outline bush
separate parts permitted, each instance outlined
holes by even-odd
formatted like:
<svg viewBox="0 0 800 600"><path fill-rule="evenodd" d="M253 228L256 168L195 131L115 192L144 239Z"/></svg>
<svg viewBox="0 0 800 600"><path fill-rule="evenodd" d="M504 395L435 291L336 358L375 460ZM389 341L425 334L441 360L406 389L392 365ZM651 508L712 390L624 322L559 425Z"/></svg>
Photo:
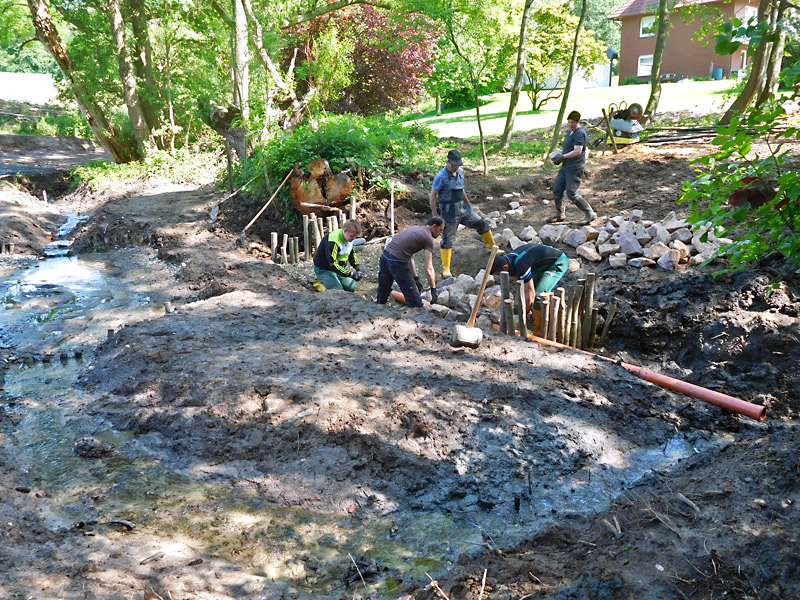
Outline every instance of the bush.
<svg viewBox="0 0 800 600"><path fill-rule="evenodd" d="M438 140L429 128L416 124L407 126L383 116L365 118L354 115L330 115L316 127L305 123L293 131L281 133L263 146L256 148L244 167L238 168L235 186L247 185L247 192L255 196L268 197L263 173L267 173L274 188L298 162L304 170L310 162L322 158L326 159L335 173L345 169L362 167L373 182L377 183L389 173L403 173L435 163L435 150L438 145ZM279 201L285 220L292 220L296 217L285 186Z"/></svg>
<svg viewBox="0 0 800 600"><path fill-rule="evenodd" d="M623 82L619 84L620 86L631 85L637 85L643 82L638 79L640 78L633 76L631 76L627 78Z"/></svg>
<svg viewBox="0 0 800 600"><path fill-rule="evenodd" d="M173 153L156 150L151 151L144 160L118 164L102 161L95 161L79 167L74 172L75 183L84 183L95 190L111 183L129 181L141 178L160 178L179 183L207 183L215 178L223 167L218 153L200 152L184 148Z"/></svg>
<svg viewBox="0 0 800 600"><path fill-rule="evenodd" d="M707 226L732 239L732 243L722 246L713 256L727 256L731 265L719 273L744 269L751 263L776 252L786 258L786 270L793 269L800 272L800 171L786 168L785 163L791 152L783 147L788 142L800 140L800 128L791 124L783 129L775 129L776 120L786 114L781 105L773 98L769 102L748 109L744 114L735 116L729 125L717 129L717 136L712 142L719 150L696 161L704 167L695 181L686 183L680 202L688 201L692 212L689 222Z"/></svg>

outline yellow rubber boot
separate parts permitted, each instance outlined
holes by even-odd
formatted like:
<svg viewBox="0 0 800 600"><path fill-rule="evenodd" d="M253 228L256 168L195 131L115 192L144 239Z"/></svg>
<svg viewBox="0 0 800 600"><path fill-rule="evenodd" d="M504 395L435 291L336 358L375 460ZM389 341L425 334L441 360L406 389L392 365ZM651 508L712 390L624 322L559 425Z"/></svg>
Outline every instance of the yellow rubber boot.
<svg viewBox="0 0 800 600"><path fill-rule="evenodd" d="M533 328L532 333L537 336L541 336L542 314L541 309L532 309L533 321Z"/></svg>
<svg viewBox="0 0 800 600"><path fill-rule="evenodd" d="M313 279L311 282L312 285L317 291L322 292L326 291L327 289L322 282L318 279Z"/></svg>
<svg viewBox="0 0 800 600"><path fill-rule="evenodd" d="M441 254L442 266L443 268L442 273L442 277L445 279L452 277L450 267L452 255L452 248L440 248Z"/></svg>
<svg viewBox="0 0 800 600"><path fill-rule="evenodd" d="M487 248L490 249L495 245L495 243L491 229L481 235L485 243Z"/></svg>

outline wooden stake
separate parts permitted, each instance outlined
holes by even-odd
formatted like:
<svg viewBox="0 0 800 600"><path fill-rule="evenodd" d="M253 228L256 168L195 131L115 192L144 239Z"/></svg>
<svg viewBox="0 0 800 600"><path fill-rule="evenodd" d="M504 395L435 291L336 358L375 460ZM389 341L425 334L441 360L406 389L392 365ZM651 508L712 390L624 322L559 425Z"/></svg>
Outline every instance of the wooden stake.
<svg viewBox="0 0 800 600"><path fill-rule="evenodd" d="M288 260L287 259L288 234L283 234L280 263L283 264L287 264Z"/></svg>
<svg viewBox="0 0 800 600"><path fill-rule="evenodd" d="M355 221L356 217L356 200L354 196L351 196L350 201L350 219Z"/></svg>
<svg viewBox="0 0 800 600"><path fill-rule="evenodd" d="M593 307L595 277L595 273L588 273L586 280L586 286L584 295L585 299L583 310L582 331L582 343L581 348L586 350L589 346L589 337L591 329L591 323Z"/></svg>
<svg viewBox="0 0 800 600"><path fill-rule="evenodd" d="M592 310L590 325L590 329L588 335L588 349L591 350L594 346L597 325L599 314L599 308L595 306Z"/></svg>
<svg viewBox="0 0 800 600"><path fill-rule="evenodd" d="M565 318L564 339L563 343L566 345L570 345L570 339L572 327L572 321L574 306L576 285L570 285L567 291L567 308Z"/></svg>
<svg viewBox="0 0 800 600"><path fill-rule="evenodd" d="M302 218L303 222L303 234L304 261L309 261L310 249L309 244L310 240L309 229L309 216L304 214Z"/></svg>
<svg viewBox="0 0 800 600"><path fill-rule="evenodd" d="M390 235L393 237L395 234L395 226L394 203L394 184L393 180L390 184Z"/></svg>
<svg viewBox="0 0 800 600"><path fill-rule="evenodd" d="M557 296L560 300L559 304L560 308L556 332L556 341L563 343L564 337L564 332L567 310L566 291L564 287L557 287Z"/></svg>
<svg viewBox="0 0 800 600"><path fill-rule="evenodd" d="M294 237L294 254L295 262L299 262L300 246L299 241L299 237Z"/></svg>
<svg viewBox="0 0 800 600"><path fill-rule="evenodd" d="M522 281L517 281L517 304L519 312L519 336L527 340L528 331L527 326L526 296L525 293L525 283Z"/></svg>
<svg viewBox="0 0 800 600"><path fill-rule="evenodd" d="M579 279L575 294L575 299L571 337L570 346L577 348L579 347L581 318L580 317L582 309L584 291L586 282L585 278Z"/></svg>
<svg viewBox="0 0 800 600"><path fill-rule="evenodd" d="M271 253L271 259L273 263L277 262L278 233L276 232L272 232L271 235L270 247Z"/></svg>
<svg viewBox="0 0 800 600"><path fill-rule="evenodd" d="M561 298L558 296L551 295L551 301L552 313L550 327L548 334L548 339L556 341L557 334L561 316Z"/></svg>
<svg viewBox="0 0 800 600"><path fill-rule="evenodd" d="M541 327L542 333L541 337L547 338L547 333L549 330L549 322L551 313L550 308L550 304L549 300L545 294L542 299L541 304L542 316L541 321L542 325Z"/></svg>
<svg viewBox="0 0 800 600"><path fill-rule="evenodd" d="M334 215L334 216L331 217L331 229L329 230L333 231L339 229L339 221L338 217Z"/></svg>
<svg viewBox="0 0 800 600"><path fill-rule="evenodd" d="M508 325L505 319L504 303L510 296L510 276L508 272L501 272L499 277L500 281L501 293L500 330L503 334L508 333Z"/></svg>
<svg viewBox="0 0 800 600"><path fill-rule="evenodd" d="M608 311L601 335L599 339L599 343L602 347L605 343L605 340L607 335L610 328L611 322L615 315L617 311L617 299L613 298L610 303Z"/></svg>
<svg viewBox="0 0 800 600"><path fill-rule="evenodd" d="M515 336L516 334L514 323L514 300L510 298L503 301L503 312L505 317L505 321L508 325L506 333L511 336Z"/></svg>

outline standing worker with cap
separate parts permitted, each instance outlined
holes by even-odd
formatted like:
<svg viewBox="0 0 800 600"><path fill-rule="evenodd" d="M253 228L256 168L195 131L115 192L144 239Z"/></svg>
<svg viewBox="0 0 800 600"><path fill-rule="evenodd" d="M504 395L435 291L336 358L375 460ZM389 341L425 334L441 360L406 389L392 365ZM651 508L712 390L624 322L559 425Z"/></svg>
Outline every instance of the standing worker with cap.
<svg viewBox="0 0 800 600"><path fill-rule="evenodd" d="M430 204L432 216L440 215L446 224L441 243L441 257L443 269L442 278L452 277L450 267L452 256L452 250L459 224L475 229L481 235L486 246L490 249L494 246L493 236L488 223L474 212L467 198L464 188L464 171L460 168L463 163L460 151L452 150L448 153L446 166L435 176L430 196Z"/></svg>
<svg viewBox="0 0 800 600"><path fill-rule="evenodd" d="M314 271L321 286L314 282L314 287L321 291L335 289L353 292L357 289L357 283L363 275L359 268L359 263L354 247L353 242L361 231L360 223L356 220L346 220L340 229L332 230L324 236L314 255Z"/></svg>
<svg viewBox="0 0 800 600"><path fill-rule="evenodd" d="M587 135L585 130L580 127L581 114L577 111L571 111L567 117L568 131L564 139L561 151L550 155L554 165L562 164L554 183L553 192L555 206L557 214L547 220L552 223L565 221L566 217L563 197L565 190L569 199L584 212L585 218L581 221L581 225L587 225L597 217L591 206L578 192L583 179L586 162Z"/></svg>
<svg viewBox="0 0 800 600"><path fill-rule="evenodd" d="M435 239L442 235L445 225L441 217L431 217L425 226L413 226L395 235L385 249L380 259L380 267L378 279L377 304L385 304L391 291L392 282L396 281L409 307L416 308L423 306L420 294L423 288L414 263L413 255L421 250L425 250L426 275L431 288L432 302L437 302L435 275L432 257Z"/></svg>
<svg viewBox="0 0 800 600"><path fill-rule="evenodd" d="M561 250L542 244L529 243L518 247L513 251L504 256L497 256L492 266L491 274L497 274L503 271L509 272L515 279L522 280L525 285L526 314L533 312L534 318L534 332L538 332L541 321L541 295L551 292L569 269L569 259Z"/></svg>

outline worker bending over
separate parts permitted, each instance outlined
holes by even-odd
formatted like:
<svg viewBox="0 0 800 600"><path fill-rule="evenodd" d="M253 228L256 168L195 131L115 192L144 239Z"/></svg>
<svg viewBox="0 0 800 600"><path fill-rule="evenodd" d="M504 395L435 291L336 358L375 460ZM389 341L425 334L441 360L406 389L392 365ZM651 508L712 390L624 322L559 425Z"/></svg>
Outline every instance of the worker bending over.
<svg viewBox="0 0 800 600"><path fill-rule="evenodd" d="M426 276L431 289L432 301L436 303L437 297L433 260L434 240L440 236L445 228L444 220L440 217L432 217L425 226L413 226L397 234L386 247L380 259L380 267L378 279L377 304L385 304L391 291L392 283L396 281L409 307L423 307L420 293L423 287L418 276L413 256L421 250L425 250Z"/></svg>
<svg viewBox="0 0 800 600"><path fill-rule="evenodd" d="M459 224L475 229L482 237L487 248L491 249L494 245L493 235L487 222L474 212L468 200L464 187L464 171L460 168L463 163L461 155L457 150L452 150L448 153L446 166L435 176L430 196L430 204L432 216L440 215L444 221L445 226L441 244L441 257L443 269L442 276L447 278L452 276L450 268L452 256L452 250Z"/></svg>
<svg viewBox="0 0 800 600"><path fill-rule="evenodd" d="M314 255L314 271L319 281L322 285L322 289L315 283L315 287L321 291L328 289L335 289L353 292L357 289L357 282L362 278L363 274L359 268L359 263L354 247L353 242L361 232L361 227L359 222L355 220L346 220L341 228L328 232L323 238Z"/></svg>
<svg viewBox="0 0 800 600"><path fill-rule="evenodd" d="M541 322L541 296L552 291L569 269L569 260L563 251L546 245L530 243L518 247L504 256L497 256L492 266L491 273L496 274L505 271L516 279L523 281L525 285L526 315L532 312L534 317L534 332L538 332Z"/></svg>

